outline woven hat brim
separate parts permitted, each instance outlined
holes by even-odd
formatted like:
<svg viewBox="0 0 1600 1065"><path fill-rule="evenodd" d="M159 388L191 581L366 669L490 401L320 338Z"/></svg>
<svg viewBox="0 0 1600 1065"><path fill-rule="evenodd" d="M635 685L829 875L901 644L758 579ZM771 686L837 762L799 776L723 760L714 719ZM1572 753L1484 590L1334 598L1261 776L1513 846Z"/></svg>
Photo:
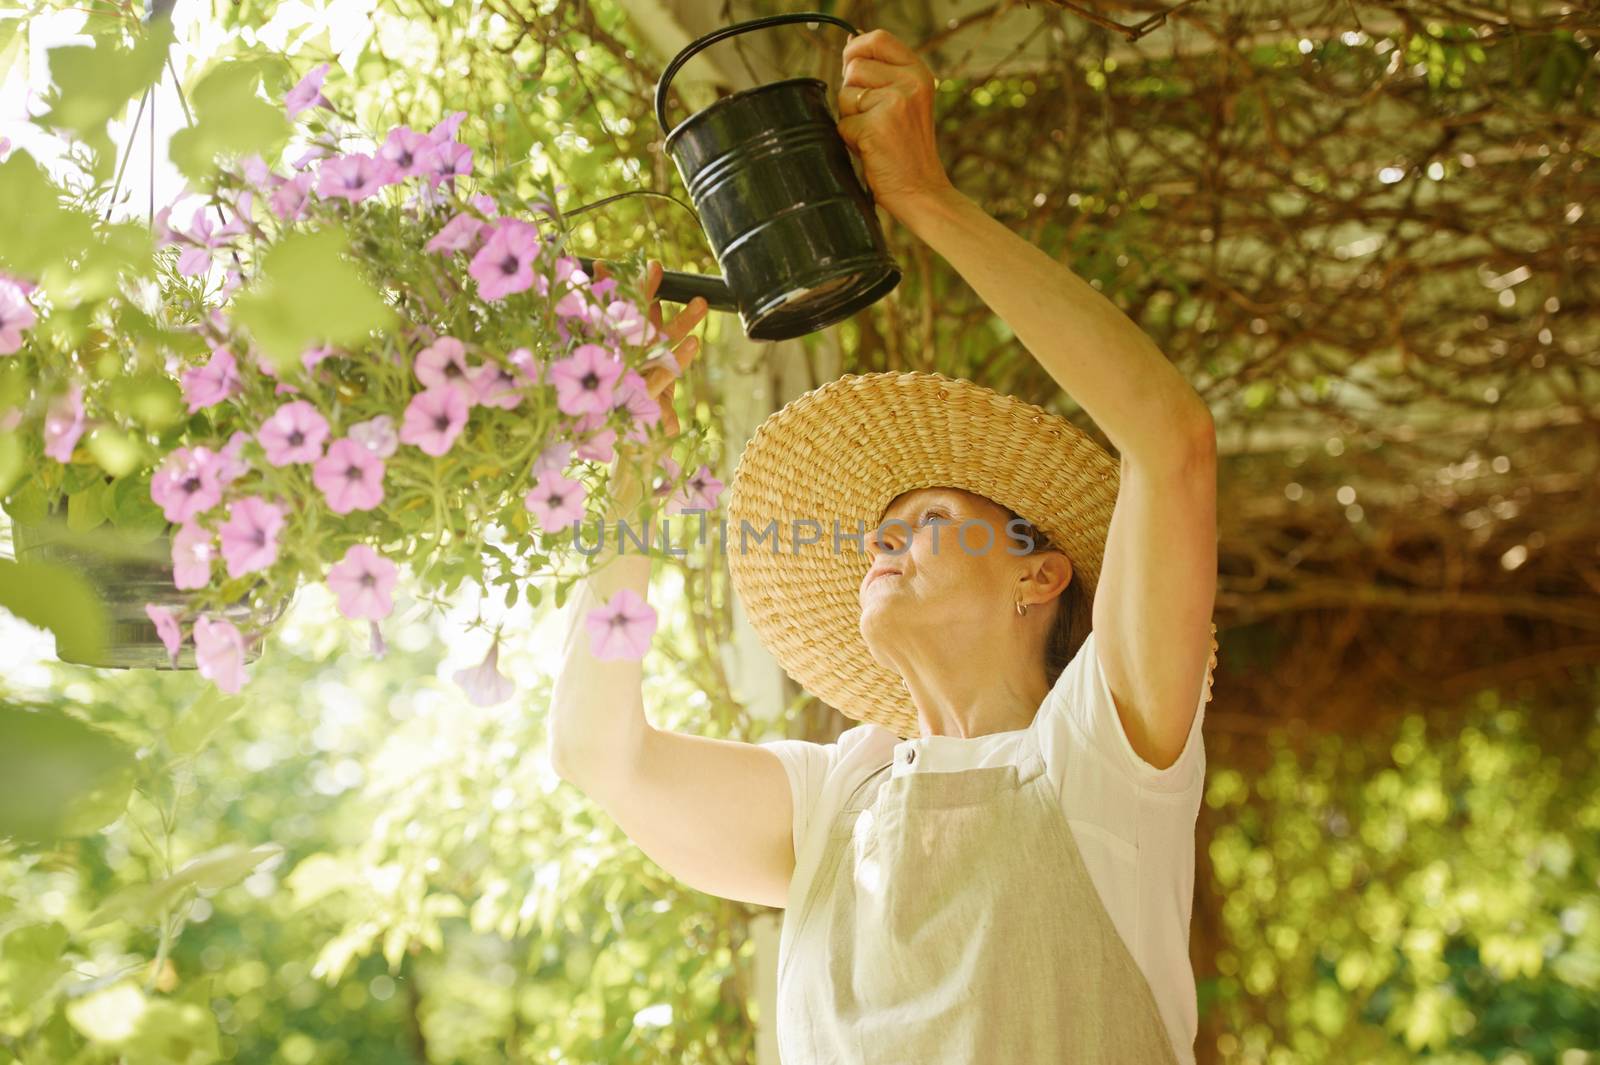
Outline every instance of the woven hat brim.
<svg viewBox="0 0 1600 1065"><path fill-rule="evenodd" d="M860 632L860 585L872 561L864 545L893 497L917 487L950 486L982 495L1028 519L1070 558L1087 602L1092 600L1119 485L1119 463L1082 430L1041 407L966 380L923 371L845 375L793 400L762 423L742 452L727 496L725 546L733 584L760 639L793 679L850 718L882 725L903 739L920 734L916 711L898 675L875 661Z"/></svg>

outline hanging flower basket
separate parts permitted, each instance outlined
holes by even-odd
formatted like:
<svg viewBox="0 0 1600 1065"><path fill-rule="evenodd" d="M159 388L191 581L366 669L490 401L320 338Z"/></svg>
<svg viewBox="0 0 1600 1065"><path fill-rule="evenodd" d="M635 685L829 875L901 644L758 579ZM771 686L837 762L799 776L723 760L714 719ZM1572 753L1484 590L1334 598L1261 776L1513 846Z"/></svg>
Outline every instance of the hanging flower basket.
<svg viewBox="0 0 1600 1065"><path fill-rule="evenodd" d="M400 126L354 150L366 138L323 92L326 65L305 76L285 97L282 134L252 156L187 161L191 192L154 215L147 261L129 255L130 234L70 204L23 152L0 165L0 183L24 190L37 211L59 211L94 238L60 260L14 255L0 240L0 356L0 407L0 498L14 518L73 503L92 518L139 499L171 533L160 542L168 557L123 565L66 553L66 546L24 528L21 549L93 572L113 610L118 663L162 666L151 632L172 664L193 664L225 690L237 690L267 628L302 582L326 582L343 616L368 622L378 653L399 569L409 570L427 601L441 603L467 585L515 604L553 583L557 607L597 556L574 548L576 532L601 513L619 444L662 457L660 469L636 471L646 483L663 480L646 507L714 507L720 482L658 448L661 411L644 374L679 365L640 305L641 257L617 260L617 277L594 280L564 250L566 232L552 185L520 168L479 176L460 111L422 131ZM505 695L493 676L467 686L478 702ZM6 485L7 449L31 475ZM210 74L194 90L202 112ZM102 279L86 295L80 276Z"/></svg>

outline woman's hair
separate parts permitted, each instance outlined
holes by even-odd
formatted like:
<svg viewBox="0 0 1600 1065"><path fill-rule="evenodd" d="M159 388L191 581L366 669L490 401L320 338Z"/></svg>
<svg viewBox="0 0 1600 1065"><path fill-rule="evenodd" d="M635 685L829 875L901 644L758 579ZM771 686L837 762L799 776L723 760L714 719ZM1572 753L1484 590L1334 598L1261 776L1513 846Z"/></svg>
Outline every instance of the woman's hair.
<svg viewBox="0 0 1600 1065"><path fill-rule="evenodd" d="M1062 672L1083 644L1092 626L1092 605L1083 593L1084 583L1074 565L1073 577L1056 601L1057 611L1046 645L1045 663L1047 681L1052 688ZM1046 535L1030 521L1002 504L996 503L1005 514L1008 530L1013 519L1019 523L1015 528L1018 535L1030 536L1035 543L1030 554L1046 550L1062 550L1051 543Z"/></svg>

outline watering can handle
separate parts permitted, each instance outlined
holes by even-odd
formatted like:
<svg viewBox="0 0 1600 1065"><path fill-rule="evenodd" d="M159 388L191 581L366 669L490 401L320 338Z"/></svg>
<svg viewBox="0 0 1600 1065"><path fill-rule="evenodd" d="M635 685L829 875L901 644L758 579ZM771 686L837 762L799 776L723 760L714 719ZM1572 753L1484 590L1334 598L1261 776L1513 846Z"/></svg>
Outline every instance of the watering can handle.
<svg viewBox="0 0 1600 1065"><path fill-rule="evenodd" d="M671 271L664 271L655 295L657 300L687 305L697 296L705 299L710 309L728 312L738 312L738 304L722 277L691 273ZM579 256L575 259L587 275L594 278L597 259Z"/></svg>
<svg viewBox="0 0 1600 1065"><path fill-rule="evenodd" d="M658 80L655 96L655 111L662 133L669 132L666 114L666 99L671 80L682 66L695 54L707 46L729 37L749 31L787 23L829 22L846 29L852 37L861 33L847 22L834 16L819 12L802 12L758 18L717 30L698 39L687 46L670 62Z"/></svg>

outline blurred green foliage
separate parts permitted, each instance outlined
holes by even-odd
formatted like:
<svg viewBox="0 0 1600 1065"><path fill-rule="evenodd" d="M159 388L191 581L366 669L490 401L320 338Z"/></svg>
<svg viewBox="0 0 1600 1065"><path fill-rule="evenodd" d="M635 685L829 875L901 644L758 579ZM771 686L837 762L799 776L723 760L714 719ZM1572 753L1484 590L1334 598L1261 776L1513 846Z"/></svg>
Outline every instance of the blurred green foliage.
<svg viewBox="0 0 1600 1065"><path fill-rule="evenodd" d="M1220 822L1209 849L1227 945L1216 961L1221 977L1202 990L1203 1003L1226 1017L1222 1049L1239 1061L1496 1062L1504 1060L1571 1061L1561 1051L1600 1049L1600 724L1595 717L1508 703L1487 690L1460 715L1430 727L1420 715L1406 716L1397 731L1325 738L1299 754L1275 736L1271 766L1259 775L1216 764L1210 771L1205 801Z"/></svg>

